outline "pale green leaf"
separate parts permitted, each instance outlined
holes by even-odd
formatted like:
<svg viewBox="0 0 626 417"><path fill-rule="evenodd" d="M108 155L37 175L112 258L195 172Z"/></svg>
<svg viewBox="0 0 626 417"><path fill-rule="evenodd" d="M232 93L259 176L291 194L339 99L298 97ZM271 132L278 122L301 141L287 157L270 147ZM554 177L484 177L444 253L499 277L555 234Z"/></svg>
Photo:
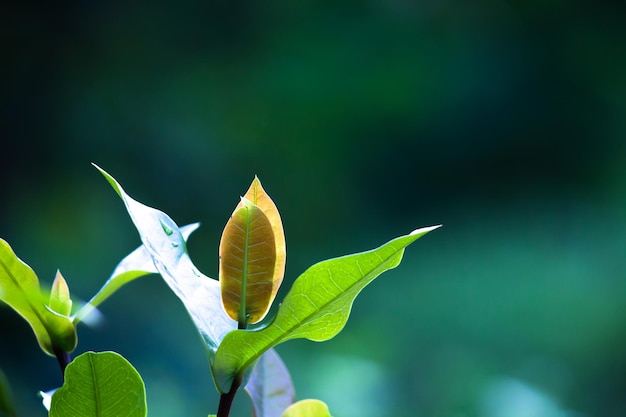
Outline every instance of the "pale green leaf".
<svg viewBox="0 0 626 417"><path fill-rule="evenodd" d="M305 338L315 341L324 341L333 337L342 330L346 323L354 300L362 289L384 271L394 268L400 263L406 246L439 226L417 229L408 235L397 238L374 250L324 261L312 266L298 278L280 306L277 315L272 323L261 330L255 331L236 330L230 333L225 337L217 352L214 363L214 375L218 389L222 392L229 392L235 376L241 375L268 349L290 339Z"/></svg>
<svg viewBox="0 0 626 417"><path fill-rule="evenodd" d="M120 355L114 352L87 352L75 358L66 368L64 385L52 395L50 411L50 417L147 417L146 397L144 384L139 374L131 364Z"/></svg>
<svg viewBox="0 0 626 417"><path fill-rule="evenodd" d="M320 400L310 399L306 399L297 402L292 405L285 410L281 417L331 417L329 410L326 404Z"/></svg>
<svg viewBox="0 0 626 417"><path fill-rule="evenodd" d="M7 242L0 238L0 299L11 307L27 321L33 330L41 349L48 355L55 356L55 350L69 352L73 351L77 343L76 330L70 318L54 311L46 305L47 299L42 294L39 281L33 270L17 257ZM9 343L11 340L3 340L3 343Z"/></svg>
<svg viewBox="0 0 626 417"><path fill-rule="evenodd" d="M144 276L158 272L155 266L151 255L144 245L142 245L128 255L118 264L109 278L95 296L77 312L73 319L75 324L81 321L98 306L123 286L136 279ZM199 223L195 223L180 227L180 231L185 241L189 238L190 234L199 227Z"/></svg>
<svg viewBox="0 0 626 417"><path fill-rule="evenodd" d="M72 305L72 301L70 297L70 292L67 283L58 269L50 291L49 306L53 311L65 316L70 316Z"/></svg>
<svg viewBox="0 0 626 417"><path fill-rule="evenodd" d="M151 256L157 270L170 288L183 303L197 328L204 342L211 364L218 346L226 333L236 328L236 322L229 318L223 310L218 281L212 279L200 273L189 258L184 237L181 231L172 219L163 212L139 203L126 194L118 182L102 169L96 166L122 199L131 218L138 231L144 246Z"/></svg>
<svg viewBox="0 0 626 417"><path fill-rule="evenodd" d="M249 380L245 386L245 389L251 398L254 417L280 417L285 409L295 401L295 390L289 373L287 368L274 349L270 349L263 354L255 365Z"/></svg>

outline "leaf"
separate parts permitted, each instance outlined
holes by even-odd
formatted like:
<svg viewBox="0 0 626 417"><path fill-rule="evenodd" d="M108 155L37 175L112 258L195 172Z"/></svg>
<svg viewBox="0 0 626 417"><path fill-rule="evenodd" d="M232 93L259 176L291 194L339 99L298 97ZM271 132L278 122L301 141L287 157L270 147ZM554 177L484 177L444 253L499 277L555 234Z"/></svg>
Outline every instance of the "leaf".
<svg viewBox="0 0 626 417"><path fill-rule="evenodd" d="M98 306L123 286L136 279L144 276L158 272L155 266L151 255L144 245L142 245L128 255L118 264L109 278L95 296L77 312L73 320L75 324L81 321ZM185 241L189 238L190 234L199 227L199 223L195 223L180 227L180 231Z"/></svg>
<svg viewBox="0 0 626 417"><path fill-rule="evenodd" d="M51 288L49 304L50 309L64 316L69 316L71 312L72 302L69 290L67 283L58 269Z"/></svg>
<svg viewBox="0 0 626 417"><path fill-rule="evenodd" d="M120 355L114 352L86 352L75 358L66 368L64 385L53 394L49 417L147 417L146 394L144 384L139 374L131 364Z"/></svg>
<svg viewBox="0 0 626 417"><path fill-rule="evenodd" d="M265 317L272 301L274 267L276 259L276 248L273 230L269 219L261 209L244 197L242 201L243 205L235 210L228 222L223 232L219 246L220 263L219 280L223 304L226 311L233 320L238 320L240 328L245 328L248 323L257 323Z"/></svg>
<svg viewBox="0 0 626 417"><path fill-rule="evenodd" d="M278 210L274 202L265 191L259 179L255 177L244 197L260 208L268 218L274 233L274 239L276 251L272 290L269 305L274 299L283 280L284 276L286 261L286 248L285 237L281 218ZM239 207L243 205L243 199L238 206Z"/></svg>
<svg viewBox="0 0 626 417"><path fill-rule="evenodd" d="M285 409L295 401L295 392L293 384L287 368L274 349L269 349L260 358L254 367L249 380L245 387L252 401L254 417L280 417Z"/></svg>
<svg viewBox="0 0 626 417"><path fill-rule="evenodd" d="M284 413L281 417L331 417L330 413L326 404L320 400L310 399L306 399L297 402L292 405L286 409Z"/></svg>
<svg viewBox="0 0 626 417"><path fill-rule="evenodd" d="M218 389L222 392L229 392L235 376L240 375L258 359L260 355L268 349L290 339L305 338L315 341L329 340L341 331L347 321L353 301L362 289L384 271L394 268L400 263L406 246L440 226L434 226L416 230L408 235L397 238L373 250L324 261L312 266L298 278L280 306L277 315L272 323L263 329L256 331L237 330L230 333L223 340L216 354L214 364L214 375Z"/></svg>
<svg viewBox="0 0 626 417"><path fill-rule="evenodd" d="M39 281L33 270L17 257L7 242L0 238L0 300L5 302L26 320L33 330L41 349L50 356L55 356L55 350L59 349L65 352L73 351L77 343L76 331L69 317L55 312L46 305L45 299L41 291Z"/></svg>
<svg viewBox="0 0 626 417"><path fill-rule="evenodd" d="M190 260L187 250L184 237L181 231L171 218L161 211L144 205L134 200L126 194L118 182L102 169L96 166L122 199L147 251L153 259L154 265L170 288L183 303L197 328L204 342L210 363L212 363L217 348L226 333L236 328L236 323L227 316L223 310L221 301L219 283L200 273Z"/></svg>
<svg viewBox="0 0 626 417"><path fill-rule="evenodd" d="M13 403L11 391L8 381L1 369L0 372L0 417L17 417L17 413L15 407Z"/></svg>

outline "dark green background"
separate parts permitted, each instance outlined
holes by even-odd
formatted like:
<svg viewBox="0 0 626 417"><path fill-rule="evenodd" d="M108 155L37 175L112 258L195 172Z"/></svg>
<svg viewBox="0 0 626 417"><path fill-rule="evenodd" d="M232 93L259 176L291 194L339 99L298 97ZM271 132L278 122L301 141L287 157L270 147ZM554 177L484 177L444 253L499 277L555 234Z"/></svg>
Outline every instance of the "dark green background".
<svg viewBox="0 0 626 417"><path fill-rule="evenodd" d="M293 373L299 397L320 397L337 417L404 416L471 417L621 417L626 415L626 167L626 14L623 7L597 1L472 1L401 0L265 2L224 0L216 2L113 2L40 3L10 1L1 14L0 147L0 235L48 284L59 267L77 298L87 300L109 275L118 261L140 243L118 197L89 162L97 163L116 177L133 197L167 212L177 223L203 222L188 244L193 260L207 275L216 276L219 235L237 201L256 173L281 209L289 248L285 287L310 264L326 258L369 249L417 227L441 223L445 226L409 247L402 266L382 276L360 295L345 331L328 343L293 341L278 348ZM78 350L116 350L128 358L145 377L151 417L202 416L216 411L217 402L203 350L184 309L156 275L130 285L101 307L106 320L99 328L80 327ZM0 308L0 366L11 380L21 416L45 416L35 392L61 384L56 362L39 351L29 327L8 308ZM247 399L240 397L235 415L249 416Z"/></svg>

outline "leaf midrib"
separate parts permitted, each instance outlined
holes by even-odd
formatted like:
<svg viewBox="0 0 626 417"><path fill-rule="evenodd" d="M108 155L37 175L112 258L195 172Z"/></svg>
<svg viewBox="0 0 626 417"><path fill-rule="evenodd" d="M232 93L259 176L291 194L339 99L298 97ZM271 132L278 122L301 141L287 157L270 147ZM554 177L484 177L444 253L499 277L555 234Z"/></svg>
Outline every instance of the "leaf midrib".
<svg viewBox="0 0 626 417"><path fill-rule="evenodd" d="M247 305L247 290L248 268L249 243L251 220L250 210L246 205L245 209L246 211L246 228L244 232L245 239L244 244L241 288L239 304L239 326L245 328L247 324L247 313L246 309Z"/></svg>
<svg viewBox="0 0 626 417"><path fill-rule="evenodd" d="M95 417L101 417L100 400L100 393L98 388L97 379L93 358L91 354L89 354L90 370L91 370L94 389L95 405Z"/></svg>

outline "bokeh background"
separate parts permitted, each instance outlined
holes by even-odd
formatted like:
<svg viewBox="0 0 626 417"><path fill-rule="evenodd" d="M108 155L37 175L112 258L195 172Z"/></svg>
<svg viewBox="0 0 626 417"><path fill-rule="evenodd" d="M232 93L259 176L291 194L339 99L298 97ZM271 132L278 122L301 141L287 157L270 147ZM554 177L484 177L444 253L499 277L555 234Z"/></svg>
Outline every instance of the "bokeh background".
<svg viewBox="0 0 626 417"><path fill-rule="evenodd" d="M216 276L218 239L226 220L256 173L283 214L288 246L286 287L308 266L323 259L372 248L417 227L441 223L445 226L410 246L400 267L380 277L359 296L346 329L329 343L294 341L277 347L292 373L299 398L316 397L327 401L335 417L408 416L483 417L623 417L626 413L626 15L623 4L593 1L381 0L323 2L247 1L82 2L50 3L8 1L1 14L0 117L0 235L49 284L59 267L77 299L90 299L122 257L139 245L139 239L119 199L90 163L95 162L115 176L135 199L166 211L179 224L203 222L188 243L192 259L208 276ZM134 282L101 306L105 320L98 328L80 327L78 350L116 350L128 358L146 379L150 417L203 416L216 411L217 399L201 344L181 304L156 275ZM46 416L35 393L61 384L56 361L40 352L28 326L8 308L0 306L0 366L10 379L21 416ZM249 416L249 400L242 394L232 415Z"/></svg>

